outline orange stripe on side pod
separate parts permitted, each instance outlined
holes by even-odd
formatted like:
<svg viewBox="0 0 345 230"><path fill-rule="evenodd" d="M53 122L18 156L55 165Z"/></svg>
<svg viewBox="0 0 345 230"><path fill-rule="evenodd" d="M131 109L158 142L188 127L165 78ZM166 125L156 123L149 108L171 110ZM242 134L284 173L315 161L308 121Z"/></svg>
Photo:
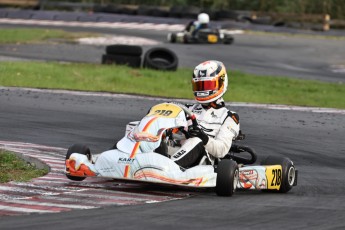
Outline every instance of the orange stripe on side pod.
<svg viewBox="0 0 345 230"><path fill-rule="evenodd" d="M131 153L130 158L131 159L135 158L137 151L140 145L140 142L137 142L134 147ZM147 131L147 130L153 122L153 121L157 119L159 117L155 117L153 118L147 123L143 129L143 132ZM128 163L125 167L124 177L127 178L129 173L130 167L130 166Z"/></svg>
<svg viewBox="0 0 345 230"><path fill-rule="evenodd" d="M133 159L136 155L136 153L140 145L140 142L137 142L134 147L130 156L130 159ZM124 177L126 178L128 177L129 169L130 171L130 166L128 163L125 167Z"/></svg>
<svg viewBox="0 0 345 230"><path fill-rule="evenodd" d="M128 175L130 167L131 166L127 165L125 166L124 177L127 178L128 176Z"/></svg>

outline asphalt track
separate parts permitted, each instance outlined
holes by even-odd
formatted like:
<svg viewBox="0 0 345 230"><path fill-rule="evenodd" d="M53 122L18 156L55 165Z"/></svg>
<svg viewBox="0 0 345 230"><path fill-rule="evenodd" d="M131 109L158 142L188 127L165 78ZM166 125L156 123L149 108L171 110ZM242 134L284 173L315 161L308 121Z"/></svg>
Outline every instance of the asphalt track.
<svg viewBox="0 0 345 230"><path fill-rule="evenodd" d="M0 217L0 229L163 229L278 229L344 229L345 207L345 180L344 176L345 152L344 139L345 117L343 112L336 113L287 110L273 110L228 104L229 108L239 113L241 121L241 128L248 137L243 143L255 148L259 155L259 160L268 155L279 155L291 158L299 170L298 186L286 194L276 194L256 192L239 192L230 198L217 197L212 191L206 191L187 199L159 203L125 206L117 206L98 209L64 212L56 214L33 215L9 217ZM123 135L125 123L138 119L146 113L149 107L163 100L120 96L90 96L17 89L0 88L0 140L27 142L65 148L74 143L87 143L95 153L108 148Z"/></svg>
<svg viewBox="0 0 345 230"><path fill-rule="evenodd" d="M344 138L345 118L344 114L311 112L287 110L271 110L227 105L240 114L242 130L248 135L244 143L254 147L260 155L259 160L266 155L278 155L290 157L299 169L299 177L298 186L286 194L275 194L256 192L239 192L230 198L218 197L211 191L206 191L187 199L151 204L127 206L117 206L98 209L66 212L51 214L8 217L0 217L0 229L73 229L77 228L130 229L195 229L199 228L214 229L250 229L254 228L265 229L343 229L345 225L343 221L345 217L345 187L344 170L345 156ZM129 121L138 119L146 113L147 108L160 101L159 99L139 98L120 96L87 96L58 93L36 92L31 90L11 89L0 89L0 128L0 140L27 142L65 148L74 143L87 143L94 152L102 151L110 147L124 133L124 125Z"/></svg>

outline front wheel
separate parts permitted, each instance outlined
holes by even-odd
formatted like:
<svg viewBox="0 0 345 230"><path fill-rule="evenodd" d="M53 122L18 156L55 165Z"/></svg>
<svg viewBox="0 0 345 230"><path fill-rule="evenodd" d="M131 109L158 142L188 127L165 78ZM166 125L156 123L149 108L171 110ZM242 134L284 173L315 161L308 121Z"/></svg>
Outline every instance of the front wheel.
<svg viewBox="0 0 345 230"><path fill-rule="evenodd" d="M297 185L297 171L294 166L292 161L289 158L285 157L273 156L269 156L261 162L261 165L281 165L282 167L281 183L280 187L278 191L282 193L286 193L291 190L294 185Z"/></svg>
<svg viewBox="0 0 345 230"><path fill-rule="evenodd" d="M77 153L81 154L86 155L89 160L92 158L90 148L86 146L81 144L73 144L68 150L66 156L66 160L68 160L73 153ZM82 181L87 177L84 177L72 176L66 173L66 177L71 180L76 181Z"/></svg>
<svg viewBox="0 0 345 230"><path fill-rule="evenodd" d="M177 37L176 33L169 33L167 39L170 43L176 43L177 39Z"/></svg>
<svg viewBox="0 0 345 230"><path fill-rule="evenodd" d="M216 194L219 196L231 196L234 194L239 178L239 169L237 164L235 161L228 159L224 159L219 162L217 169L216 190Z"/></svg>
<svg viewBox="0 0 345 230"><path fill-rule="evenodd" d="M234 38L232 37L225 36L223 42L225 44L230 45L234 42Z"/></svg>
<svg viewBox="0 0 345 230"><path fill-rule="evenodd" d="M224 39L223 43L227 45L231 45L234 41L234 39L232 38L224 38Z"/></svg>

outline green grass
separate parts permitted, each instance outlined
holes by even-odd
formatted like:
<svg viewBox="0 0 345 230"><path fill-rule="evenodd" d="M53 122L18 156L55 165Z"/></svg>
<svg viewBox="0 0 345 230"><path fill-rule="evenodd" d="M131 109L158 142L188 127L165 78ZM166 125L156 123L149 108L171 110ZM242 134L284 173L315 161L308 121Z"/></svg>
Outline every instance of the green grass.
<svg viewBox="0 0 345 230"><path fill-rule="evenodd" d="M54 29L39 29L34 28L28 29L24 28L16 29L5 29L1 28L0 31L1 36L0 37L0 44L21 43L31 43L44 42L50 39L57 39L72 40L78 38L90 36L95 36L95 34L88 33L68 32L62 30Z"/></svg>
<svg viewBox="0 0 345 230"><path fill-rule="evenodd" d="M175 72L164 72L147 69L133 69L125 66L86 64L68 64L33 62L2 62L0 65L0 85L5 86L38 88L59 89L123 93L146 95L174 98L183 98L192 99L191 82L192 69L180 69ZM244 102L261 103L280 104L337 108L345 109L345 88L344 84L294 79L283 77L257 76L236 71L228 70L229 80L229 87L224 99L230 102Z"/></svg>
<svg viewBox="0 0 345 230"><path fill-rule="evenodd" d="M44 175L48 173L48 169L37 169L33 166L32 165L27 163L19 158L14 154L10 152L2 150L0 150L0 183L5 183L10 181L14 181L23 182L31 180L33 178L39 177Z"/></svg>

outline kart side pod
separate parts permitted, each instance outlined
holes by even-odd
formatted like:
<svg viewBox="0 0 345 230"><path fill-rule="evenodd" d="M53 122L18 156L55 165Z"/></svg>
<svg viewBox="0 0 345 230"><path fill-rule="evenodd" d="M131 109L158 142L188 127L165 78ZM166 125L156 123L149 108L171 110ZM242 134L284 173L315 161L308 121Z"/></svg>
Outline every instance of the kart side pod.
<svg viewBox="0 0 345 230"><path fill-rule="evenodd" d="M261 165L257 166L245 166L240 168L239 177L239 181L237 185L237 189L249 189L258 190L277 191L283 193L290 191L292 187L297 185L297 171L291 160L285 157L270 156L261 162Z"/></svg>

